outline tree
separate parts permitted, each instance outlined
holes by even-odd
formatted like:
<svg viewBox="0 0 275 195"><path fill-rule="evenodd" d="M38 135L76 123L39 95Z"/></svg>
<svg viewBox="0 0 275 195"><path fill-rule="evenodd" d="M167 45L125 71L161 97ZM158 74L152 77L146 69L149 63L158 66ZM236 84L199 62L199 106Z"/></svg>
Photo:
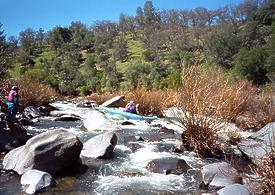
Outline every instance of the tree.
<svg viewBox="0 0 275 195"><path fill-rule="evenodd" d="M230 68L232 66L231 61L232 63L232 58L239 50L241 46L241 41L237 33L238 32L234 26L230 24L223 24L225 25L220 25L213 30L205 37L205 41L204 43L207 50L210 54L212 54L216 62L222 66L226 68Z"/></svg>
<svg viewBox="0 0 275 195"><path fill-rule="evenodd" d="M234 62L235 66L234 68L236 72L244 76L250 80L252 80L254 84L259 85L265 84L265 83L270 81L267 76L268 71L265 66L264 64L266 63L267 57L268 55L264 48L254 48L250 51L244 48L242 48L234 57Z"/></svg>
<svg viewBox="0 0 275 195"><path fill-rule="evenodd" d="M41 53L43 48L44 43L45 45L46 38L46 34L42 28L38 28L40 29L37 31L36 30L35 36L35 40L37 45L38 51L38 53Z"/></svg>
<svg viewBox="0 0 275 195"><path fill-rule="evenodd" d="M137 62L134 62L130 65L129 65L125 71L124 78L125 81L129 82L131 87L134 88L135 88L143 84L145 86L147 86L148 82L148 77L150 73L151 66L150 66L147 64L145 64Z"/></svg>
<svg viewBox="0 0 275 195"><path fill-rule="evenodd" d="M1 31L2 25L0 22L0 71L1 79L3 79L7 71L9 63L8 60L8 48L5 38L4 32L2 29Z"/></svg>
<svg viewBox="0 0 275 195"><path fill-rule="evenodd" d="M36 33L35 32L32 28L28 28L25 30L20 32L19 35L19 43L21 47L27 54L28 55L33 55L34 49L36 45L35 36Z"/></svg>
<svg viewBox="0 0 275 195"><path fill-rule="evenodd" d="M141 7L138 7L136 11L136 17L135 18L137 22L138 29L141 29L141 31L144 27L144 15L143 11Z"/></svg>
<svg viewBox="0 0 275 195"><path fill-rule="evenodd" d="M79 56L78 52L74 50L70 50L72 51L67 51L65 55L61 65L60 70L58 73L59 83L59 89L63 94L70 95L76 95L77 93L78 87L82 85L83 84L83 80L81 75L79 71L79 64L80 66L79 59L78 61Z"/></svg>
<svg viewBox="0 0 275 195"><path fill-rule="evenodd" d="M269 79L270 81L275 82L275 32L271 37L267 45L267 49L266 50L268 54L267 62L265 66L265 67L267 70L267 75L266 75Z"/></svg>
<svg viewBox="0 0 275 195"><path fill-rule="evenodd" d="M96 87L98 80L97 76L96 63L95 56L93 54L89 54L84 63L83 74L83 76L85 84L85 90L88 92L94 92L96 91Z"/></svg>
<svg viewBox="0 0 275 195"><path fill-rule="evenodd" d="M159 25L161 20L160 19L160 18L153 5L152 1L147 0L144 5L143 11L144 15L144 19L145 27L148 28L153 28Z"/></svg>
<svg viewBox="0 0 275 195"><path fill-rule="evenodd" d="M124 37L125 36L119 36L115 42L114 44L113 51L113 57L115 61L126 61L127 59L127 42Z"/></svg>
<svg viewBox="0 0 275 195"><path fill-rule="evenodd" d="M127 29L127 19L126 15L122 14L120 14L119 19L118 28L119 26L119 31L123 33L124 35L126 33Z"/></svg>
<svg viewBox="0 0 275 195"><path fill-rule="evenodd" d="M71 31L67 28L60 27L56 27L51 31L49 32L48 36L48 40L53 49L57 52L57 50L61 48L64 44L70 42L72 39L72 35Z"/></svg>
<svg viewBox="0 0 275 195"><path fill-rule="evenodd" d="M72 22L70 28L69 26L69 31L70 29L72 35L72 39L71 44L73 44L76 48L83 49L90 48L93 44L93 39L90 39L92 35L87 28L86 25L78 21L76 22Z"/></svg>

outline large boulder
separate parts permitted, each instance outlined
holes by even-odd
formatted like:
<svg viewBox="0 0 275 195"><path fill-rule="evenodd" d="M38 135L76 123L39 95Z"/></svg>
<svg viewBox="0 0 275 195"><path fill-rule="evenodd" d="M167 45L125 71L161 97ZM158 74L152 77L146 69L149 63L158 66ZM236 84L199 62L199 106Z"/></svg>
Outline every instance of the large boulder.
<svg viewBox="0 0 275 195"><path fill-rule="evenodd" d="M237 183L242 183L242 179L236 169L234 168L229 164L225 162L220 162L222 163L215 163L203 166L202 170L201 170L203 181L205 185L209 185L210 187L214 187L218 188Z"/></svg>
<svg viewBox="0 0 275 195"><path fill-rule="evenodd" d="M115 133L113 132L106 132L106 133L99 135L96 136L85 142L83 146L83 150L81 152L81 156L87 157L90 158L108 158L112 156L115 145L116 147L117 141L117 137Z"/></svg>
<svg viewBox="0 0 275 195"><path fill-rule="evenodd" d="M25 192L28 194L34 194L41 191L50 186L54 183L54 181L51 175L45 172L39 171L40 170L36 170L32 169L34 170L30 170L23 174L21 178L21 184L24 185L28 185L28 187Z"/></svg>
<svg viewBox="0 0 275 195"><path fill-rule="evenodd" d="M81 142L75 135L64 130L54 130L45 132L35 136L28 140L25 145L15 149L11 151L4 157L3 162L3 168L7 170L12 170L16 171L20 176L31 169L35 169L47 172L51 174L60 173L64 171L76 170L73 168L78 168L81 161L79 157L81 151L83 146Z"/></svg>
<svg viewBox="0 0 275 195"><path fill-rule="evenodd" d="M28 137L26 129L22 126L20 124L17 120L11 117L7 114L0 112L0 152L5 151L9 151L24 144L25 144L28 139Z"/></svg>
<svg viewBox="0 0 275 195"><path fill-rule="evenodd" d="M111 120L105 116L105 114L97 110L93 110L88 114L86 119L84 121L84 126L87 130L88 131L92 131L90 132L97 131L107 130L109 131L116 130L120 130L121 128Z"/></svg>
<svg viewBox="0 0 275 195"><path fill-rule="evenodd" d="M119 96L117 96L112 98L112 99L105 101L102 105L102 106L107 107L120 107L124 104L125 98L125 96L123 95Z"/></svg>
<svg viewBox="0 0 275 195"><path fill-rule="evenodd" d="M174 174L179 175L185 173L190 169L192 169L186 162L185 160L177 158L163 158L161 159L155 159L149 162L146 167L149 171L156 173L169 174Z"/></svg>
<svg viewBox="0 0 275 195"><path fill-rule="evenodd" d="M272 151L272 147L274 147L275 141L274 143L275 127L275 122L273 122L268 124L264 127L258 131L254 133L247 139L242 140L238 145L239 150L247 156L254 164L259 165L261 157L267 155Z"/></svg>
<svg viewBox="0 0 275 195"><path fill-rule="evenodd" d="M231 184L233 185L229 185L221 189L217 192L218 194L219 195L249 195L251 194L247 187L245 185L237 184Z"/></svg>

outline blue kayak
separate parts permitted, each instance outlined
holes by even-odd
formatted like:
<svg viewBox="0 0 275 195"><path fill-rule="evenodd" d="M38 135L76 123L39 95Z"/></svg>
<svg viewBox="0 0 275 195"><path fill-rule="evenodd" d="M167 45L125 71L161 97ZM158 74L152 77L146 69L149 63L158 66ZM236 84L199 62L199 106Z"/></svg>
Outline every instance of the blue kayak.
<svg viewBox="0 0 275 195"><path fill-rule="evenodd" d="M104 111L108 113L108 114L115 115L120 115L128 119L137 120L155 120L159 118L155 116L152 117L139 115L138 114L134 114L127 112L125 112L122 110L115 108L100 107L99 109Z"/></svg>

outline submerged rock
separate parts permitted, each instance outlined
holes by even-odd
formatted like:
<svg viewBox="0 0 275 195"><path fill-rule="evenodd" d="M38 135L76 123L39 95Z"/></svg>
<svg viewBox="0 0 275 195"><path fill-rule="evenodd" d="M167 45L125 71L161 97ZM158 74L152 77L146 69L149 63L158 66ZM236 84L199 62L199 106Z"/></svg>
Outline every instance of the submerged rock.
<svg viewBox="0 0 275 195"><path fill-rule="evenodd" d="M95 108L97 105L95 101L89 100L85 100L83 101L78 103L77 106L77 107L88 108Z"/></svg>
<svg viewBox="0 0 275 195"><path fill-rule="evenodd" d="M32 169L23 174L21 178L21 184L24 185L28 185L28 187L25 192L29 194L34 194L52 185L53 183L53 179L51 175L45 172L40 171L38 170L34 170Z"/></svg>
<svg viewBox="0 0 275 195"><path fill-rule="evenodd" d="M247 187L245 185L237 184L231 184L233 185L229 185L221 189L217 192L218 194L219 195L249 195L251 194Z"/></svg>
<svg viewBox="0 0 275 195"><path fill-rule="evenodd" d="M22 126L20 124L18 121L18 120L11 118L8 114L2 113L0 111L0 152L5 151L9 151L24 144L25 144L29 137L28 137L26 129Z"/></svg>
<svg viewBox="0 0 275 195"><path fill-rule="evenodd" d="M167 175L170 174L174 174L179 175L185 173L190 169L193 169L184 161L186 160L175 158L163 158L161 159L155 159L149 162L146 167L149 171L156 173L163 173Z"/></svg>
<svg viewBox="0 0 275 195"><path fill-rule="evenodd" d="M212 187L222 187L233 184L238 183L242 183L242 179L236 169L234 168L229 164L225 162L220 162L222 163L215 163L203 166L202 171L201 169L203 181L205 185L208 185Z"/></svg>
<svg viewBox="0 0 275 195"><path fill-rule="evenodd" d="M81 152L81 156L87 157L90 158L108 158L112 156L115 145L116 147L117 141L117 137L115 133L113 132L106 132L106 133L96 136L85 142L83 146L83 150Z"/></svg>
<svg viewBox="0 0 275 195"><path fill-rule="evenodd" d="M26 172L31 169L35 169L53 174L55 173L59 173L63 171L69 171L73 170L79 166L80 162L79 156L83 146L80 140L73 134L63 130L54 130L45 132L35 136L28 140L26 144L9 152L4 158L3 163L3 168L7 170L15 170L20 176Z"/></svg>
<svg viewBox="0 0 275 195"><path fill-rule="evenodd" d="M52 120L57 121L77 121L81 119L79 116L72 114L65 114L58 117L56 117Z"/></svg>
<svg viewBox="0 0 275 195"><path fill-rule="evenodd" d="M25 126L29 126L34 124L34 123L31 119L25 118L21 118L18 120L21 125Z"/></svg>

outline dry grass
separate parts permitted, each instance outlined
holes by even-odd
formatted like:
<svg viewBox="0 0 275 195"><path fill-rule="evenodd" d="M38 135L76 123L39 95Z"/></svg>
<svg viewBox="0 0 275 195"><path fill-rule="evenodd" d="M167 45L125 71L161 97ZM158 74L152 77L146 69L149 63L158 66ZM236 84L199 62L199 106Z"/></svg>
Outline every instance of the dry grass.
<svg viewBox="0 0 275 195"><path fill-rule="evenodd" d="M175 92L171 90L153 90L149 91L143 88L138 88L126 93L125 97L126 103L130 101L130 100L134 100L137 104L140 104L140 114L144 115L148 115L163 116L163 109L169 106L170 106L174 105L175 97L174 99Z"/></svg>
<svg viewBox="0 0 275 195"><path fill-rule="evenodd" d="M250 83L249 81L245 80L238 80L237 82L233 83L229 83L228 79L226 78L227 76L223 73L218 73L222 75L223 79L224 80L220 81L218 86L217 87L217 91L215 95L215 101L216 111L215 115L218 117L222 117L225 121L232 122L234 122L239 115L246 110L247 106L253 99L257 94L257 88Z"/></svg>
<svg viewBox="0 0 275 195"><path fill-rule="evenodd" d="M240 116L244 115L244 113L249 113L255 121L251 122L250 127L262 126L268 122L274 121L274 110L272 107L272 92L259 94L259 90L248 81L246 80L239 80L236 82L230 82L225 72L220 69L214 71L200 68L198 67L191 67L183 70L182 85L178 92L177 101L177 108L174 112L185 131L183 136L183 140L185 147L194 150L199 155L203 155L205 152L214 154L216 150L219 151L219 147L216 143L217 137L217 133L221 130L223 122L236 122ZM241 122L239 126L243 125L245 123ZM236 141L234 136L231 138Z"/></svg>
<svg viewBox="0 0 275 195"><path fill-rule="evenodd" d="M20 109L22 109L26 107L31 105L34 106L40 106L44 105L45 106L49 103L51 99L57 98L59 96L58 93L49 86L38 81L38 79L30 77L26 75L22 75L17 81L11 80L13 79L8 79L3 82L1 88L2 88L1 93L1 98L4 103L13 84L14 85L18 85L20 89L19 93L20 101Z"/></svg>
<svg viewBox="0 0 275 195"><path fill-rule="evenodd" d="M24 107L32 105L33 106L39 106L43 105L46 106L51 100L56 98L60 95L52 88L48 85L40 82L38 79L32 78L26 75L25 76L21 76L19 80L19 84L20 92L19 90L20 98L20 104Z"/></svg>
<svg viewBox="0 0 275 195"><path fill-rule="evenodd" d="M229 143L230 143L234 145L238 143L241 139L241 135L236 131L229 131L227 137L228 135Z"/></svg>
<svg viewBox="0 0 275 195"><path fill-rule="evenodd" d="M217 92L217 88L223 80L217 75L221 75L214 73L219 77L215 79L214 75L209 75L211 72L200 69L196 67L186 69L183 73L182 81L182 85L179 90L177 100L177 108L174 113L178 119L185 131L183 135L183 140L184 146L188 149L192 150L199 155L204 156L208 154L216 155L216 151L218 151L218 147L216 143L217 137L217 132L220 130L221 122L213 118L217 113L217 109L215 102L218 100L216 96Z"/></svg>
<svg viewBox="0 0 275 195"><path fill-rule="evenodd" d="M265 195L271 195L275 194L275 151L272 151L270 154L262 158L260 166L258 167L256 171L259 176L260 180L260 188L258 188L258 194Z"/></svg>
<svg viewBox="0 0 275 195"><path fill-rule="evenodd" d="M274 104L273 95L273 91L271 87L270 89L266 90L262 90L256 94L253 95L250 99L250 101L246 102L245 106L244 106L242 111L237 117L235 121L236 125L240 128L244 130L249 129L259 129L261 128L268 123L271 122L275 121L275 109L273 105Z"/></svg>

